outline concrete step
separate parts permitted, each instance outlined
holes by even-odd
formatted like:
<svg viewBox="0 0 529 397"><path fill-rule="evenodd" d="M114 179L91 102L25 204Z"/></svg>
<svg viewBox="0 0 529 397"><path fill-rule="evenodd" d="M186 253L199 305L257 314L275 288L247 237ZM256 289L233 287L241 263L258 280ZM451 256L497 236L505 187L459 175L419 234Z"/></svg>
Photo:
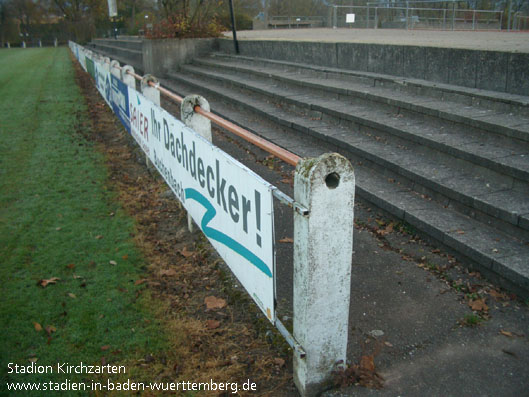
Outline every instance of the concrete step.
<svg viewBox="0 0 529 397"><path fill-rule="evenodd" d="M347 98L356 98L373 102L377 102L413 112L423 114L477 128L496 134L501 134L507 137L529 141L529 111L525 114L520 114L521 110L512 106L507 106L502 102L494 104L489 97L489 107L480 104L458 101L421 94L417 92L408 92L400 87L388 84L384 86L377 85L373 82L365 79L354 81L344 80L343 76L318 75L312 71L312 76L300 75L300 71L284 71L277 66L261 67L253 65L240 65L237 60L219 61L215 58L211 60L195 60L195 63L200 64L240 75L241 73L275 79L285 83L324 91ZM522 106L523 111L529 109Z"/></svg>
<svg viewBox="0 0 529 397"><path fill-rule="evenodd" d="M338 112L329 105L338 103L339 108L343 108L342 102L350 100L346 93L351 91L351 84L336 82L312 78L308 79L298 74L280 73L276 71L262 72L256 69L251 70L235 66L233 71L223 73L230 64L198 60L197 64L210 66L205 68L193 66L193 73L204 72L206 76L214 77L220 80L227 80L242 87L256 90L263 94L275 96L293 104L332 115L407 139L496 171L529 182L529 142L509 138L453 121L448 121L448 117L439 120L433 113L424 118L423 114L414 110L417 103L427 103L433 101L422 98L413 98L408 95L409 101L404 105L396 105L391 98L383 97L381 91L377 94L381 100L375 102L376 109L370 100L354 100L354 107L344 112ZM273 72L276 77L271 81L281 81L281 90L272 90L269 77ZM460 111L461 106L453 103L443 102L439 106L455 109L454 114ZM367 93L371 88L357 85L357 93ZM234 74L242 70L246 73L256 73L248 75ZM292 88L289 84L293 79L297 82ZM387 95L396 96L396 92L390 91ZM298 100L298 94L308 96ZM485 111L473 109L475 114ZM336 93L341 90L343 94L336 97ZM382 108L383 112L375 110ZM326 92L333 93L327 96Z"/></svg>
<svg viewBox="0 0 529 397"><path fill-rule="evenodd" d="M357 183L357 193L360 198L410 224L422 234L443 245L467 263L476 267L488 277L522 296L529 295L529 246L517 239L477 220L462 214L451 206L447 206L413 190L413 186L409 186L394 179L390 171L374 167L370 162L354 153L332 144L332 140L325 141L303 134L291 123L279 122L266 114L276 106L260 102L257 98L245 97L243 101L233 101L222 87L215 87L199 79L193 79L177 74L161 82L167 87L183 96L195 93L205 96L209 101L214 112L235 123L303 157L312 157L331 150L340 152L348 157L354 165Z"/></svg>
<svg viewBox="0 0 529 397"><path fill-rule="evenodd" d="M142 39L124 38L112 39L114 38L108 38L106 39L95 39L91 42L97 45L102 45L114 47L124 48L137 51L142 51Z"/></svg>
<svg viewBox="0 0 529 397"><path fill-rule="evenodd" d="M529 190L527 185L507 176L436 151L423 145L401 139L393 135L367 128L359 127L355 124L343 125L337 129L337 123L308 114L292 113L280 107L280 103L263 103L258 99L248 97L248 93L238 92L224 84L224 79L219 82L211 79L219 77L199 71L194 67L184 69L186 76L171 76L176 79L191 79L195 83L208 81L208 86L214 87L231 101L239 102L243 106L250 107L283 125L288 126L322 140L330 142L370 161L380 167L389 169L400 177L406 178L409 184L419 185L424 192L433 196L438 196L438 200L460 207L462 211L481 219L500 228L504 231L529 238L529 234L522 221L523 215L529 211ZM297 101L310 100L317 104L319 100L339 113L344 109L344 104L337 100L329 104L329 100L324 98L309 98L290 92L289 99L293 98ZM377 118L377 113L370 109L353 109L352 113L366 117ZM257 92L272 90L269 85L262 84ZM187 76L198 74L195 78ZM277 97L282 95L276 91ZM278 87L279 92L284 88Z"/></svg>
<svg viewBox="0 0 529 397"><path fill-rule="evenodd" d="M127 50L121 52L122 48L114 49L109 49L108 46L96 45L95 46L92 41L87 47L93 51L103 56L119 61L121 65L129 65L133 66L136 72L141 73L143 72L143 68L142 55L134 52L132 53Z"/></svg>
<svg viewBox="0 0 529 397"><path fill-rule="evenodd" d="M261 67L265 69L279 69L285 71L291 71L301 74L307 74L321 78L337 79L342 82L350 81L367 85L371 87L377 87L390 88L397 91L414 95L428 97L444 101L453 102L469 106L475 106L507 113L529 117L529 97L521 95L486 90L405 77L362 71L340 69L324 66L310 65L291 62L219 53L211 55L214 59L233 62L239 65L245 65Z"/></svg>

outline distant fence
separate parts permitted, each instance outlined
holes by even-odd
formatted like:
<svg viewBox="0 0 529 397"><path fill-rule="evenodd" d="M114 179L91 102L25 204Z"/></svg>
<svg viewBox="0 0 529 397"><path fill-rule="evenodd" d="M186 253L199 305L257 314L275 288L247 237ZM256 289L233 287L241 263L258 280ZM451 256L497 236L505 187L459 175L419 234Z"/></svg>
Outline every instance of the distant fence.
<svg viewBox="0 0 529 397"><path fill-rule="evenodd" d="M378 3L373 3L366 6L333 6L333 27L376 28L423 29L450 30L501 30L503 12L499 11L447 8L415 7L411 2L407 2L405 6L385 6ZM347 22L347 16L354 14L354 22Z"/></svg>
<svg viewBox="0 0 529 397"><path fill-rule="evenodd" d="M70 41L70 48L83 68L92 76L101 95L146 155L146 162L158 171L187 211L189 219L193 219L268 319L283 335L294 351L294 380L302 396L316 396L337 366L346 362L352 261L355 178L350 161L337 154L325 154L317 158L303 159L210 112L208 101L194 94L183 98L160 86L158 80L151 75L139 76L130 65L122 66ZM211 121L296 167L294 178L294 198L290 197L211 143ZM276 289L274 215L274 199L293 208L294 225L293 336L276 316ZM160 107L160 93L181 104L182 122ZM136 89L139 80L141 92ZM194 225L189 221L190 230Z"/></svg>
<svg viewBox="0 0 529 397"><path fill-rule="evenodd" d="M316 27L323 27L325 24L325 20L323 17L315 16L273 16L268 19L268 26L272 28L285 28Z"/></svg>
<svg viewBox="0 0 529 397"><path fill-rule="evenodd" d="M67 44L64 42L60 42L56 39L54 40L35 40L29 41L9 42L5 42L4 44L4 48L12 48L19 47L23 48L38 47L50 47L52 46L57 47L58 45Z"/></svg>
<svg viewBox="0 0 529 397"><path fill-rule="evenodd" d="M255 28L296 28L301 27L368 28L427 29L438 30L509 30L518 31L529 30L529 17L519 12L507 12L494 10L464 9L458 8L456 1L449 1L415 0L417 1L368 2L366 6L342 5L329 5L329 14L325 16L270 16L267 20L259 21Z"/></svg>

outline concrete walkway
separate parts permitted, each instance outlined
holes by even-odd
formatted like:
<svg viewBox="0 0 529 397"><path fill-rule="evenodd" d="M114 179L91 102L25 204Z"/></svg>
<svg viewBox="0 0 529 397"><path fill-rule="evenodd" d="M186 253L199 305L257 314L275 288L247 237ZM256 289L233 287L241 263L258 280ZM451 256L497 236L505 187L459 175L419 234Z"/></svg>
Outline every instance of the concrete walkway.
<svg viewBox="0 0 529 397"><path fill-rule="evenodd" d="M529 32L502 32L442 31L386 29L353 29L341 28L337 29L325 28L313 28L311 29L280 29L237 32L237 39L242 40L282 40L328 42L344 42L401 45L453 48L529 53ZM226 33L226 37L232 37L231 33Z"/></svg>

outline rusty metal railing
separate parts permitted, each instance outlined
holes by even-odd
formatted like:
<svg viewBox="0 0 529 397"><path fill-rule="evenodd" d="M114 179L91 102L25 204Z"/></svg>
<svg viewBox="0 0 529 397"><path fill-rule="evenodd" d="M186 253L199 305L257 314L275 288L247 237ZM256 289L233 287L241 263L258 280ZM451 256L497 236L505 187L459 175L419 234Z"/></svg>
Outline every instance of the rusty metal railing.
<svg viewBox="0 0 529 397"><path fill-rule="evenodd" d="M250 143L277 157L288 164L295 166L297 165L301 158L297 155L233 123L212 112L204 110L198 104L194 108L195 112L210 120L217 125L238 136ZM182 97L161 86L160 84L149 81L148 84L159 91L163 95L171 99L180 104L182 103L183 99ZM126 73L132 76L137 80L141 81L143 77L131 71L127 70ZM123 68L120 66L114 66L120 69Z"/></svg>

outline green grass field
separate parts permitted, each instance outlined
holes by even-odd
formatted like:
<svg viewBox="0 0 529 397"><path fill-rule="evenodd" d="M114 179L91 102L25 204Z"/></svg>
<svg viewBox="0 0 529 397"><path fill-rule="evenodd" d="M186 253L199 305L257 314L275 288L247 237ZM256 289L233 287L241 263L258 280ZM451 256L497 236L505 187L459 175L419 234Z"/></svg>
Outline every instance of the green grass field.
<svg viewBox="0 0 529 397"><path fill-rule="evenodd" d="M0 322L2 326L0 349L0 394L6 393L6 382L51 381L75 380L76 376L59 374L35 375L9 374L8 363L50 365L66 362L76 365L82 362L87 364L116 363L162 349L165 343L156 321L147 308L150 298L142 295L136 300L137 291L145 286L134 284L141 277L145 264L130 235L135 231L133 221L125 215L106 184L107 173L103 157L80 132L89 127L86 107L74 79L73 67L66 48L0 50ZM43 288L38 281L55 277L60 279ZM89 375L80 375L77 379L91 379Z"/></svg>

